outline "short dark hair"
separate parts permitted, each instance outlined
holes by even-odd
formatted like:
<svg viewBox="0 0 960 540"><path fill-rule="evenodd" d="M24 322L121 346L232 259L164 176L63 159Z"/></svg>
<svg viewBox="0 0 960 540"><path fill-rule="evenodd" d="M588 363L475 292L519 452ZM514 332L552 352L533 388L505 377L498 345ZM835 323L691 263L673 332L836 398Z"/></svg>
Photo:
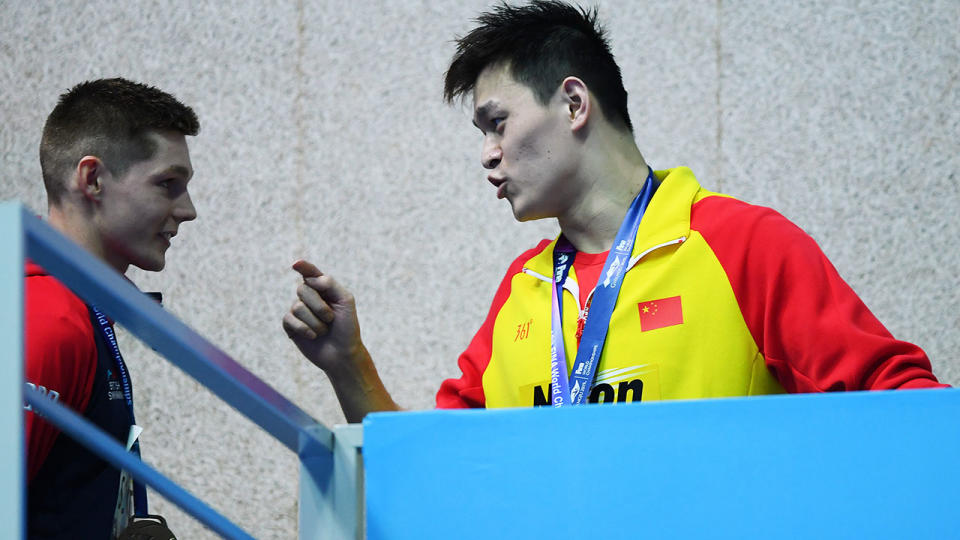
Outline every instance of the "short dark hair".
<svg viewBox="0 0 960 540"><path fill-rule="evenodd" d="M457 41L458 46L445 77L444 97L448 102L473 90L478 76L486 67L496 64L508 65L513 78L531 88L541 104L546 104L564 78L574 76L582 79L598 101L604 114L611 122L622 125L632 132L632 125L627 108L627 93L623 86L621 73L608 44L605 29L597 22L597 8L589 9L554 0L535 0L521 8L503 3L475 19L479 25Z"/></svg>
<svg viewBox="0 0 960 540"><path fill-rule="evenodd" d="M147 135L153 130L174 130L186 135L196 135L200 128L197 116L191 108L181 103L171 95L156 88L120 78L91 80L78 84L60 96L58 103L46 120L39 149L42 173L49 201L57 204L65 191L64 178L68 176L81 158L87 155L99 157L114 175L123 175L133 163L151 158L156 150L156 145Z"/></svg>

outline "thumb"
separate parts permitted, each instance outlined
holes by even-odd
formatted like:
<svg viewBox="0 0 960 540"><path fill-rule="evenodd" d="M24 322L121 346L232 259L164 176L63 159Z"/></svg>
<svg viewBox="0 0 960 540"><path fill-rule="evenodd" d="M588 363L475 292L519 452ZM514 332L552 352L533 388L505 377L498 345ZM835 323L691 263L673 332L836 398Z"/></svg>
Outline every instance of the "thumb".
<svg viewBox="0 0 960 540"><path fill-rule="evenodd" d="M305 260L301 259L295 262L291 267L300 274L304 279L312 277L319 277L324 274L313 264Z"/></svg>

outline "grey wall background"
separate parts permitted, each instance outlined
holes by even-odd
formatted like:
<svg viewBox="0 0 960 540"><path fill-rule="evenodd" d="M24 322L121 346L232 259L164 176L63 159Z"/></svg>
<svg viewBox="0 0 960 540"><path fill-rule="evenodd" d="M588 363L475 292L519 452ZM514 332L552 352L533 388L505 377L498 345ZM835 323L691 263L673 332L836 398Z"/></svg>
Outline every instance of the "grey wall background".
<svg viewBox="0 0 960 540"><path fill-rule="evenodd" d="M541 238L556 235L555 222L515 223L505 201L498 201L479 163L480 138L467 110L442 104L441 81L456 35L464 34L487 1L411 1L141 2L0 0L0 171L0 199L18 198L41 215L47 213L36 152L42 125L60 93L81 80L118 75L157 85L194 107L204 127L190 143L196 173L192 188L200 218L181 229L162 274L129 273L144 290L163 290L166 307L327 425L343 420L323 373L301 359L279 325L298 281L288 266L300 256L316 262L355 292L365 340L397 401L412 408L430 408L441 379L457 375L456 358L480 325L501 275L515 256ZM895 335L925 347L941 380L960 384L960 188L960 42L958 1L619 1L599 4L625 77L639 146L654 167L691 166L706 187L778 209L813 235L846 279ZM146 459L259 538L295 538L297 462L294 456L176 369L125 334L122 343L136 386ZM182 539L214 536L157 496L152 508L166 515Z"/></svg>

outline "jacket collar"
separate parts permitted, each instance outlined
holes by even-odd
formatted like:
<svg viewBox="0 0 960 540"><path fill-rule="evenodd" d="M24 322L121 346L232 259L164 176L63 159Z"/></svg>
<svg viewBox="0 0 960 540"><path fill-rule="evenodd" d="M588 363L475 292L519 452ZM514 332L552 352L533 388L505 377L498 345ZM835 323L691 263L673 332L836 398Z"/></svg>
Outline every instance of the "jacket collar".
<svg viewBox="0 0 960 540"><path fill-rule="evenodd" d="M632 253L634 257L655 246L683 237L688 237L690 232L690 218L692 205L701 187L690 169L686 167L679 167L653 172L661 183L650 202L640 224ZM532 257L524 264L524 268L546 276L553 275L553 250L559 236L545 246L543 250Z"/></svg>

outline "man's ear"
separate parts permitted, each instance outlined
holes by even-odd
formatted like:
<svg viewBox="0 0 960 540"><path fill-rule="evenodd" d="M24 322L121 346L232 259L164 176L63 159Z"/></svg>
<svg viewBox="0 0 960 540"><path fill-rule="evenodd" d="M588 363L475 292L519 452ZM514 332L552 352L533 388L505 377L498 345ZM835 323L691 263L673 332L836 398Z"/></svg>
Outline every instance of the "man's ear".
<svg viewBox="0 0 960 540"><path fill-rule="evenodd" d="M79 191L86 199L93 200L98 200L101 194L104 177L110 174L101 160L94 156L85 156L78 161L73 180L73 187Z"/></svg>
<svg viewBox="0 0 960 540"><path fill-rule="evenodd" d="M591 112L592 105L589 92L585 83L581 79L571 76L564 79L561 84L561 90L563 99L568 112L572 130L578 131L587 125Z"/></svg>

